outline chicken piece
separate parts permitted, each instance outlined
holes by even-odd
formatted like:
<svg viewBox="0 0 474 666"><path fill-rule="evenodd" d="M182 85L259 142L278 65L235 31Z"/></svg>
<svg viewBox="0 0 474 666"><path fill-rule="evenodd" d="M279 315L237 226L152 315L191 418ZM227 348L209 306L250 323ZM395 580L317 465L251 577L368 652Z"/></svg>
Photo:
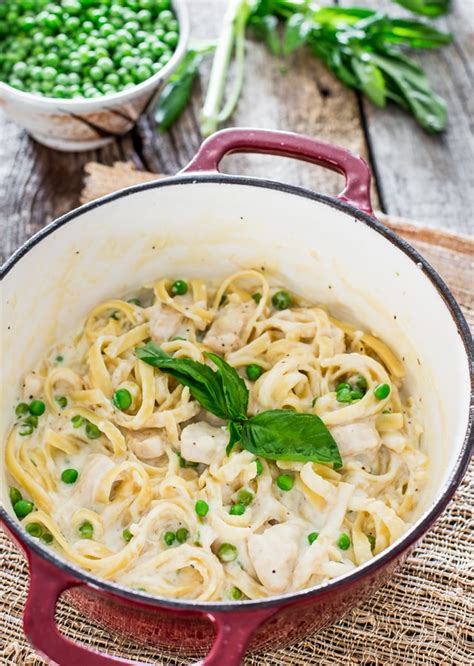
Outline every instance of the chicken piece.
<svg viewBox="0 0 474 666"><path fill-rule="evenodd" d="M166 438L163 434L155 430L147 430L140 433L137 432L128 438L128 444L131 449L139 459L148 460L160 457L165 452Z"/></svg>
<svg viewBox="0 0 474 666"><path fill-rule="evenodd" d="M359 422L331 427L330 431L337 444L342 457L347 456L355 455L378 448L380 444L380 438L375 426L374 420L367 422Z"/></svg>
<svg viewBox="0 0 474 666"><path fill-rule="evenodd" d="M219 461L224 454L229 437L225 430L210 425L204 421L187 425L182 431L181 436L181 455L187 460L193 462L208 464Z"/></svg>
<svg viewBox="0 0 474 666"><path fill-rule="evenodd" d="M248 538L248 548L249 556L258 577L264 586L276 593L281 593L290 585L298 553L298 541L300 534L300 529L296 525L288 523L281 523L267 529L261 534L254 534Z"/></svg>
<svg viewBox="0 0 474 666"><path fill-rule="evenodd" d="M169 340L177 334L183 322L183 318L181 314L169 306L158 304L150 310L149 326L152 339L156 342L161 343Z"/></svg>
<svg viewBox="0 0 474 666"><path fill-rule="evenodd" d="M96 501L96 496L97 490L101 483L103 476L109 472L115 465L111 458L102 454L91 454L86 457L84 466L80 473L79 478L73 493L73 497L74 503L82 507L92 507Z"/></svg>
<svg viewBox="0 0 474 666"><path fill-rule="evenodd" d="M255 302L252 300L244 303L237 303L231 302L220 310L218 314L205 336L203 342L215 352L222 355L236 350L241 346L242 342L241 337L250 318L254 313L256 306Z"/></svg>
<svg viewBox="0 0 474 666"><path fill-rule="evenodd" d="M23 396L25 400L30 400L39 396L43 389L43 380L39 374L33 371L27 374L24 379L23 386Z"/></svg>

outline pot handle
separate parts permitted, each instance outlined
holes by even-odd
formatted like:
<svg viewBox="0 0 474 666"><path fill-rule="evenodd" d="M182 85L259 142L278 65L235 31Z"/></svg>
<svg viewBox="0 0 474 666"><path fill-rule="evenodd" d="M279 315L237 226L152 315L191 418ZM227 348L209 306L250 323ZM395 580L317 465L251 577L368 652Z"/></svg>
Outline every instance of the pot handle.
<svg viewBox="0 0 474 666"><path fill-rule="evenodd" d="M34 649L50 663L59 666L107 666L123 665L149 666L149 663L144 663L104 654L68 639L59 632L55 620L55 612L57 601L61 593L68 589L84 585L84 582L62 571L56 566L31 551L27 551L30 574L29 590L23 617L23 625L24 631ZM219 666L225 661L226 666L239 666L251 637L260 625L279 609L271 608L245 612L203 613L214 625L216 632L216 638L209 654L193 666Z"/></svg>
<svg viewBox="0 0 474 666"><path fill-rule="evenodd" d="M333 145L312 137L289 132L262 129L240 128L228 128L215 133L202 143L196 155L180 173L217 172L222 159L226 154L243 152L264 153L289 157L313 163L343 174L346 180L345 188L337 197L342 200L371 215L373 211L370 198L370 188L371 174L368 166L362 158L339 146Z"/></svg>

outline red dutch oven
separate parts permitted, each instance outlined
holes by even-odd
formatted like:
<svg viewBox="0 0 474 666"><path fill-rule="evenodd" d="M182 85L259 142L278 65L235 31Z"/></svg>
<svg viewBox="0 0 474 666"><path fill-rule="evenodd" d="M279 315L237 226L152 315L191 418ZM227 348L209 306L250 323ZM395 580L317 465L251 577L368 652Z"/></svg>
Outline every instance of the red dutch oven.
<svg viewBox="0 0 474 666"><path fill-rule="evenodd" d="M1 511L1 521L28 558L30 584L24 615L24 631L36 650L51 662L65 666L100 666L138 663L106 655L69 640L58 631L54 618L57 599L62 593L89 618L120 634L179 654L204 655L204 666L238 666L247 650L274 649L296 641L337 620L381 586L445 508L460 482L472 451L472 344L469 329L453 296L436 272L415 250L374 218L369 197L370 173L363 160L345 150L308 137L275 131L233 129L219 132L204 142L194 160L177 176L129 188L82 207L56 220L23 245L2 269L2 310L6 331L2 354L2 383L4 387L3 438L11 424L11 410L21 375L39 358L46 342L39 334L55 314L59 329L50 332L54 337L80 323L88 309L104 297L125 292L161 275L185 274L218 278L265 255L277 267L288 287L320 303L349 302L355 312L397 350L405 349L409 388L423 395L424 436L432 461L430 480L410 529L388 549L349 574L318 587L259 601L221 602L208 603L155 597L98 579L77 568L27 534L13 516L7 501ZM330 197L270 180L224 175L217 170L225 154L244 151L274 154L304 160L343 174L347 184L339 197ZM33 275L41 275L41 308L37 308L38 291L25 288ZM90 275L95 288L77 288ZM58 296L58 282L67 294L67 302ZM397 328L386 312L397 312Z"/></svg>

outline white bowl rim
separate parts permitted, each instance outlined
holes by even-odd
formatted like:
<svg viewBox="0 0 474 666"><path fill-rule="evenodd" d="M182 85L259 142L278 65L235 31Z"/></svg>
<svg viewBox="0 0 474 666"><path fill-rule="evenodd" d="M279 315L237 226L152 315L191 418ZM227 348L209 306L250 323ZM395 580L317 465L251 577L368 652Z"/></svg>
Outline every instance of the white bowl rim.
<svg viewBox="0 0 474 666"><path fill-rule="evenodd" d="M129 102L148 90L155 89L161 81L165 81L179 65L185 54L188 44L190 29L189 15L186 0L171 0L173 9L176 14L180 28L178 44L169 62L158 72L144 81L131 88L111 94L106 94L96 98L83 98L71 99L48 97L20 90L0 81L0 97L5 94L23 103L38 107L45 111L57 111L59 106L61 111L70 112L93 111Z"/></svg>
<svg viewBox="0 0 474 666"><path fill-rule="evenodd" d="M467 363L470 369L470 407L466 431L461 448L449 477L439 489L429 507L402 536L388 548L352 571L324 584L259 600L204 602L189 600L178 600L155 596L95 577L40 545L37 540L24 531L19 523L0 505L0 517L21 544L62 571L70 574L80 581L79 585L84 585L127 602L138 603L179 610L189 610L203 612L241 612L273 607L281 607L315 597L327 596L337 589L351 588L351 584L382 570L422 538L451 500L465 473L474 449L474 376L472 338L469 327L454 296L435 269L407 242L372 216L337 198L325 195L300 187L262 178L214 173L194 173L190 172L128 187L83 205L51 222L24 243L0 268L0 281L5 277L20 259L45 238L67 223L80 218L82 214L113 201L150 189L179 185L189 185L207 183L245 185L284 192L324 203L363 223L395 246L422 269L447 307L464 345Z"/></svg>

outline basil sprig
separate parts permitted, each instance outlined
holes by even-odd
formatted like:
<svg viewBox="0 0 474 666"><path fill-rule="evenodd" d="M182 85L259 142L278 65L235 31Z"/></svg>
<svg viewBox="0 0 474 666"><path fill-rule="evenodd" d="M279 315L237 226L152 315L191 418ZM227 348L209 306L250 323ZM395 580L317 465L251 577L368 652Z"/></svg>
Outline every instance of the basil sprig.
<svg viewBox="0 0 474 666"><path fill-rule="evenodd" d="M191 395L208 411L227 421L230 438L226 450L228 455L238 441L246 450L266 459L305 462L309 461L334 465L335 470L343 465L336 442L322 420L316 415L285 410L268 410L249 418L247 414L249 393L244 381L235 370L222 358L209 352L205 355L217 366L216 371L204 364L188 358L173 358L154 343L150 342L142 347L137 347L134 352L138 358L172 376L180 383L189 387Z"/></svg>

